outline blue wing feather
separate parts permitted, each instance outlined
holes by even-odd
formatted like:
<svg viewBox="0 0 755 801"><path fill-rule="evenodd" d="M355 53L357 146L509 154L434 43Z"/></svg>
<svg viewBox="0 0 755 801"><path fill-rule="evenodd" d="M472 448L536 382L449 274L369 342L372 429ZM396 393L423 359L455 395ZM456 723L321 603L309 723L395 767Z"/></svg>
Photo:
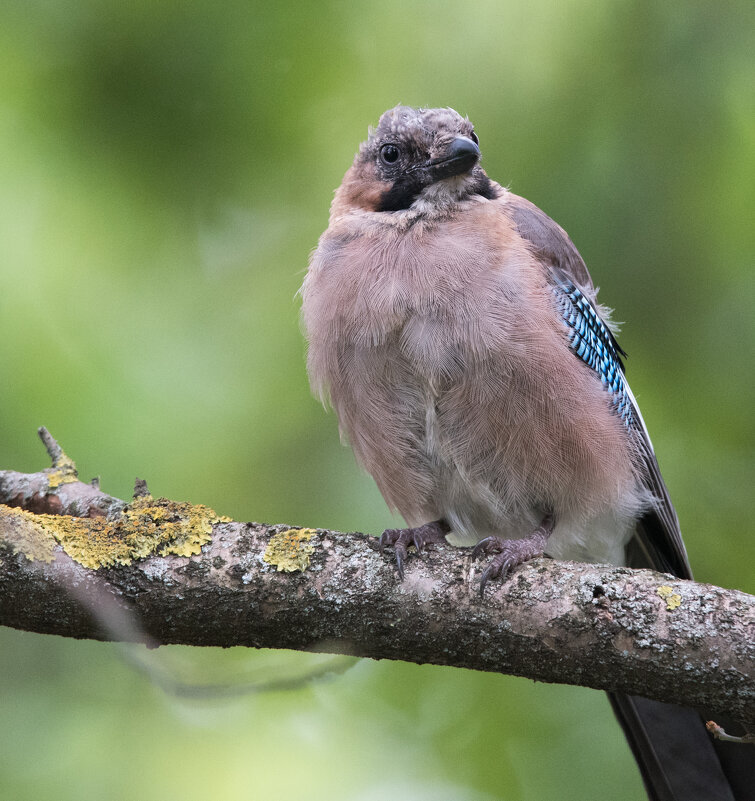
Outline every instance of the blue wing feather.
<svg viewBox="0 0 755 801"><path fill-rule="evenodd" d="M562 318L568 330L569 345L576 355L597 374L606 390L611 394L611 407L629 429L640 427L632 399L624 374L624 367L621 356L627 356L616 341L610 330L600 317L590 301L570 279L562 278L554 287Z"/></svg>

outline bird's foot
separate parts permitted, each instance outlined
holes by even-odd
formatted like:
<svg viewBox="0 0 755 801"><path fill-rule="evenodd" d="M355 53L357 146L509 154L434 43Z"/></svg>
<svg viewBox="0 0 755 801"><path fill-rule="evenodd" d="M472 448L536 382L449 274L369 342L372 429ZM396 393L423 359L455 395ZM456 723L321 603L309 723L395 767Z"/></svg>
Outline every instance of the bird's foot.
<svg viewBox="0 0 755 801"><path fill-rule="evenodd" d="M421 553L424 546L429 543L445 543L445 536L450 530L450 526L443 520L437 520L415 528L395 529L386 529L380 538L380 547L381 553L386 546L393 546L398 572L402 580L404 576L404 566L408 553L408 547L413 545L418 553Z"/></svg>
<svg viewBox="0 0 755 801"><path fill-rule="evenodd" d="M519 539L506 539L495 536L488 537L477 543L472 552L472 560L476 559L482 556L494 555L490 562L483 572L480 584L480 597L484 595L485 586L490 579L505 579L512 569L530 560L543 555L548 538L552 532L555 524L553 516L549 514L544 517L539 527L529 536Z"/></svg>

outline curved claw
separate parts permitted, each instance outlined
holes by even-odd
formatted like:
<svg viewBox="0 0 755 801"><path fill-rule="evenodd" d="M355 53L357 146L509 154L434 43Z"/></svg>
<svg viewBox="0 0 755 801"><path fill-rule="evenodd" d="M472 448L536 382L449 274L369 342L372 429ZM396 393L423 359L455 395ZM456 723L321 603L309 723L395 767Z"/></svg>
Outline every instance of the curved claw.
<svg viewBox="0 0 755 801"><path fill-rule="evenodd" d="M481 578L480 591L480 598L484 596L485 587L490 579L498 579L505 580L508 575L516 564L516 559L504 554L500 554L493 559L483 573Z"/></svg>
<svg viewBox="0 0 755 801"><path fill-rule="evenodd" d="M404 530L398 529L385 529L379 540L379 547L381 554L385 548L393 546L402 541L403 538Z"/></svg>
<svg viewBox="0 0 755 801"><path fill-rule="evenodd" d="M488 537L477 543L472 552L472 560L476 559L483 555L495 554L482 574L480 584L480 597L483 597L486 585L492 579L498 579L505 580L514 568L544 553L544 549L548 538L554 527L554 518L550 514L545 516L540 527L527 537L514 540L508 540L493 536Z"/></svg>
<svg viewBox="0 0 755 801"><path fill-rule="evenodd" d="M479 541L473 548L471 556L472 560L476 560L482 556L489 554L491 546L501 541L498 538L493 536L489 536Z"/></svg>
<svg viewBox="0 0 755 801"><path fill-rule="evenodd" d="M516 565L517 563L516 559L509 557L502 563L498 569L496 577L499 577L504 580Z"/></svg>
<svg viewBox="0 0 755 801"><path fill-rule="evenodd" d="M404 576L404 566L408 557L408 548L413 545L418 554L422 553L425 545L430 542L445 542L445 535L450 529L443 519L414 528L400 529L385 529L379 540L379 549L382 553L386 546L393 546L398 572L401 580Z"/></svg>
<svg viewBox="0 0 755 801"><path fill-rule="evenodd" d="M484 596L484 593L486 585L492 576L493 572L493 564L490 564L484 571L481 578L479 592L481 600Z"/></svg>

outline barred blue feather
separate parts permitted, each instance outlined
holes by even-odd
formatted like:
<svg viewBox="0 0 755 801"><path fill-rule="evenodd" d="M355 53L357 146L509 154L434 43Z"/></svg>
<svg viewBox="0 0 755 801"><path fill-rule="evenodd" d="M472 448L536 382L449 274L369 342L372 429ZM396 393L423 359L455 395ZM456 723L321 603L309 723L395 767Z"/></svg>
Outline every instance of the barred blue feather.
<svg viewBox="0 0 755 801"><path fill-rule="evenodd" d="M610 330L598 314L590 301L572 281L564 279L556 285L555 290L563 320L568 329L569 344L574 353L596 373L611 396L611 407L629 429L637 427L638 423L630 392L624 374L624 367L621 356L627 356L616 341Z"/></svg>

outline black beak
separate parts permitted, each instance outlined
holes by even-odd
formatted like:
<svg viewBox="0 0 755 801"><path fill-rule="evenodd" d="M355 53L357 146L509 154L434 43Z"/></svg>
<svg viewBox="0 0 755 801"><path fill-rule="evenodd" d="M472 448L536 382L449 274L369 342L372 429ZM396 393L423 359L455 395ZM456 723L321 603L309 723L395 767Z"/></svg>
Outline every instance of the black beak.
<svg viewBox="0 0 755 801"><path fill-rule="evenodd" d="M479 160L480 154L479 147L469 138L461 136L452 141L445 156L434 160L428 163L427 167L433 182L465 173L471 170Z"/></svg>

